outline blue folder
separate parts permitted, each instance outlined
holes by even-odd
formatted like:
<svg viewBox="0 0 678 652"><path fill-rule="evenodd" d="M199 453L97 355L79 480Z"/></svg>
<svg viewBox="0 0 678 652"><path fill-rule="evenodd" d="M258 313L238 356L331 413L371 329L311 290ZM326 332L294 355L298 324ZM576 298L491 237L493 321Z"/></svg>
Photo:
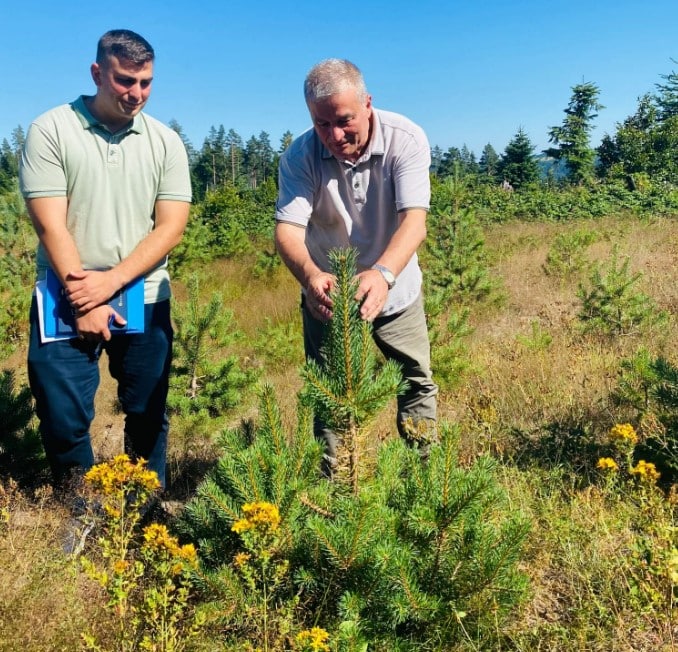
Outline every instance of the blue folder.
<svg viewBox="0 0 678 652"><path fill-rule="evenodd" d="M73 310L59 279L51 268L47 272L43 306L44 314L44 327L45 335L49 337L77 337ZM111 325L111 333L131 334L144 332L144 277L139 277L126 286L107 302L127 322L124 326Z"/></svg>

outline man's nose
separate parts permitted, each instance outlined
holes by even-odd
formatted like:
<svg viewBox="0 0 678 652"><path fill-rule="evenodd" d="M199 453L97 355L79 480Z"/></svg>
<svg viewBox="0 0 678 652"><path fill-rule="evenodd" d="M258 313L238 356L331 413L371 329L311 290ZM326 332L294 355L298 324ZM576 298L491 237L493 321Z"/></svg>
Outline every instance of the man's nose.
<svg viewBox="0 0 678 652"><path fill-rule="evenodd" d="M142 88L141 83L136 83L128 88L128 94L134 98L138 100L142 97Z"/></svg>
<svg viewBox="0 0 678 652"><path fill-rule="evenodd" d="M330 134L332 139L336 142L342 141L344 138L344 130L338 126L330 127Z"/></svg>

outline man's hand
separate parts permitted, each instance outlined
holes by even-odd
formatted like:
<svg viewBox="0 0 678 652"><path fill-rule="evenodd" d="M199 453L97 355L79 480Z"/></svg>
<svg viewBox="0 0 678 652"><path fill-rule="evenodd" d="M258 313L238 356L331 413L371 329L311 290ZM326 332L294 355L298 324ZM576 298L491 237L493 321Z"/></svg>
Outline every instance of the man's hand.
<svg viewBox="0 0 678 652"><path fill-rule="evenodd" d="M118 326L124 326L127 322L107 304L95 308L86 313L76 315L75 320L76 328L80 339L85 341L98 343L102 341L108 341L112 338L110 328L114 323Z"/></svg>
<svg viewBox="0 0 678 652"><path fill-rule="evenodd" d="M332 318L332 301L330 298L330 293L334 287L336 279L332 274L321 272L311 278L306 287L306 299L305 304L312 316L316 319L325 322Z"/></svg>
<svg viewBox="0 0 678 652"><path fill-rule="evenodd" d="M388 295L388 285L384 277L380 271L371 269L362 272L356 276L359 283L355 298L361 304L360 309L360 315L362 319L371 322L380 314L386 302Z"/></svg>
<svg viewBox="0 0 678 652"><path fill-rule="evenodd" d="M122 286L116 271L113 269L105 271L83 270L69 272L66 278L66 293L70 303L76 311L84 313L107 302Z"/></svg>

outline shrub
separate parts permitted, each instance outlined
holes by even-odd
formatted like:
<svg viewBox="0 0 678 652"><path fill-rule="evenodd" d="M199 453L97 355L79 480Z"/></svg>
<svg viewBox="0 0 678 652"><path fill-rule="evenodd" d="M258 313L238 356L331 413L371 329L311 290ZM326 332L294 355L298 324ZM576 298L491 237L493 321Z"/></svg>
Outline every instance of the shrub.
<svg viewBox="0 0 678 652"><path fill-rule="evenodd" d="M660 469L666 470L667 482L678 477L678 367L663 356L654 357L642 347L635 355L622 361L620 378L613 397L618 405L631 407L634 411L643 440L639 448L643 455L656 462Z"/></svg>
<svg viewBox="0 0 678 652"><path fill-rule="evenodd" d="M578 316L582 322L584 332L597 331L609 336L627 335L637 331L642 327L657 324L667 319L667 314L663 311L658 311L650 298L644 294L635 290L635 286L643 274L639 273L631 274L629 270L629 257L620 262L616 247L606 266L595 266L589 278L589 288L581 283L577 294L582 303L582 308Z"/></svg>
<svg viewBox="0 0 678 652"><path fill-rule="evenodd" d="M587 267L587 261L585 255L586 248L597 240L597 234L593 231L586 229L579 229L572 232L557 235L547 255L544 270L546 274L559 277L569 277Z"/></svg>

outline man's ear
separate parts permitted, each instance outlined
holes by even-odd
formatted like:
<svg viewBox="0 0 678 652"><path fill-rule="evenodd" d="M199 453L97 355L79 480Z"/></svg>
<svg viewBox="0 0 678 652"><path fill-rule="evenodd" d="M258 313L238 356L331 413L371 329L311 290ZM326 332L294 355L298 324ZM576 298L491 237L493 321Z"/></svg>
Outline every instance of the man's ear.
<svg viewBox="0 0 678 652"><path fill-rule="evenodd" d="M94 82L97 87L101 86L101 79L102 73L101 66L96 62L91 65L90 70L92 78Z"/></svg>

